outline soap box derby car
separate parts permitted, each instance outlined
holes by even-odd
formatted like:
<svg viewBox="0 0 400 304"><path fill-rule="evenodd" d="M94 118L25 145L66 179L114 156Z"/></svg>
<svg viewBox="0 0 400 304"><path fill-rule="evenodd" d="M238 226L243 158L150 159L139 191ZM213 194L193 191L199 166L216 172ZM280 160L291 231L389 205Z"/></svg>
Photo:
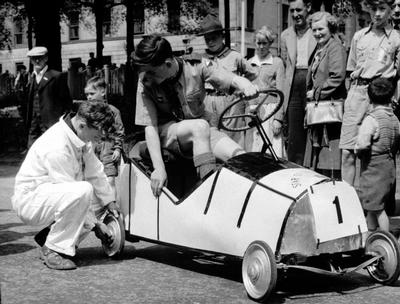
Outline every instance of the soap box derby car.
<svg viewBox="0 0 400 304"><path fill-rule="evenodd" d="M164 187L160 196L156 198L151 191L150 182L151 165L144 143L137 145L139 158L132 158L121 168L119 185L120 201L126 227L119 229L118 223L110 217L105 218L115 234L115 240L108 250L109 255L119 254L123 248L124 232L129 240L143 240L187 249L220 254L242 259L242 276L245 289L251 298L258 301L265 301L275 288L279 269L299 268L320 273L343 274L365 268L375 281L385 284L396 282L400 273L399 258L400 254L398 242L391 234L381 231L368 233L364 214L355 189L343 181L337 181L277 157L261 124L273 116L282 104L283 94L276 90L266 90L261 101L250 106L251 101L239 98L226 108L220 118L220 127L232 131L242 131L256 127L264 143L261 152L246 153L232 158L221 164L217 170L200 181L196 181L192 165L173 160L169 152L166 162L169 173L168 187ZM229 122L233 119L242 119L243 127L231 130ZM241 102L250 110L245 114L233 114ZM324 263L314 263L321 259Z"/></svg>

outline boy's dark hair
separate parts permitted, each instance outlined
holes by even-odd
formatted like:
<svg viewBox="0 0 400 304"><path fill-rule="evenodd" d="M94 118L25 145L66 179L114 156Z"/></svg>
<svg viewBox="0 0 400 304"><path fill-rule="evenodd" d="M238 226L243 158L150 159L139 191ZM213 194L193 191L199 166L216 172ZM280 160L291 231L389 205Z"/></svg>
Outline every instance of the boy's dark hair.
<svg viewBox="0 0 400 304"><path fill-rule="evenodd" d="M386 4L390 6L394 3L394 0L365 0L365 4L368 6L373 7L375 7L382 4Z"/></svg>
<svg viewBox="0 0 400 304"><path fill-rule="evenodd" d="M96 90L98 89L102 89L106 90L106 83L104 78L99 76L94 76L87 81L86 86L86 87L93 86Z"/></svg>
<svg viewBox="0 0 400 304"><path fill-rule="evenodd" d="M140 41L135 50L131 55L134 65L143 66L147 65L158 66L164 63L167 58L172 58L173 56L172 49L170 43L164 38L159 35L154 34L145 37Z"/></svg>
<svg viewBox="0 0 400 304"><path fill-rule="evenodd" d="M394 87L391 81L385 78L380 77L375 79L369 84L368 89L368 95L370 99L370 102L374 104L389 104L394 93Z"/></svg>
<svg viewBox="0 0 400 304"><path fill-rule="evenodd" d="M114 121L114 116L112 111L108 104L102 102L90 101L82 101L80 104L76 115L83 119L86 123L89 128L91 128L104 131L106 134L111 135L115 132Z"/></svg>
<svg viewBox="0 0 400 304"><path fill-rule="evenodd" d="M306 5L311 5L312 4L312 0L302 0L305 6ZM288 0L289 4L290 2L294 2L297 0Z"/></svg>

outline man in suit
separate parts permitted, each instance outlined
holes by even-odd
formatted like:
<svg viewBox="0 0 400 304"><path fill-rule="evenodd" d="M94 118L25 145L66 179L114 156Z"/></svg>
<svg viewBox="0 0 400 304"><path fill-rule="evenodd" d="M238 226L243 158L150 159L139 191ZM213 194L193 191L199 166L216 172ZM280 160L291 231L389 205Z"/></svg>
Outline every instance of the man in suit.
<svg viewBox="0 0 400 304"><path fill-rule="evenodd" d="M303 164L306 142L306 132L304 128L305 103L306 97L306 78L309 60L316 46L316 42L308 25L307 18L311 11L311 0L289 0L289 11L293 21L293 25L282 32L281 39L281 55L286 67L284 93L285 96L281 120L283 120L283 115L287 114L288 132L288 145L287 150L288 160L295 162L302 165Z"/></svg>
<svg viewBox="0 0 400 304"><path fill-rule="evenodd" d="M48 50L44 47L33 47L27 54L31 61L34 70L30 79L26 120L26 125L28 132L28 148L32 145L34 141L50 127L57 122L60 116L72 108L72 101L67 83L67 79L65 74L54 70L48 69L47 63L48 59Z"/></svg>

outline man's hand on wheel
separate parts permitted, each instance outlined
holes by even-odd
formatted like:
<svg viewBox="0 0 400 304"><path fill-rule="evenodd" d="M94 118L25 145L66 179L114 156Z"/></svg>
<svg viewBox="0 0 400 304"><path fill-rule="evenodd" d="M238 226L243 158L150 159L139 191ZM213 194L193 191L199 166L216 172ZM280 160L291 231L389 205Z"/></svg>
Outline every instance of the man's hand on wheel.
<svg viewBox="0 0 400 304"><path fill-rule="evenodd" d="M107 210L113 214L115 218L118 218L119 216L120 210L115 201L111 202L107 205Z"/></svg>

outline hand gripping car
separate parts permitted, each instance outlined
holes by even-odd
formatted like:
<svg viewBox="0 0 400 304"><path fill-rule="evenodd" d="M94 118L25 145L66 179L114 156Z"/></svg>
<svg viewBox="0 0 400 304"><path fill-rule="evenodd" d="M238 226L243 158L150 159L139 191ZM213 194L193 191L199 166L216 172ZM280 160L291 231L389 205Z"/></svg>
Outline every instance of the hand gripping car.
<svg viewBox="0 0 400 304"><path fill-rule="evenodd" d="M400 272L399 259L399 245L391 234L379 231L369 234L361 205L354 188L342 181L337 181L277 157L261 124L273 116L282 104L283 94L275 89L261 92L267 97L256 103L240 98L226 108L220 118L220 127L232 131L243 131L254 127L258 129L264 143L262 151L243 154L232 158L219 166L218 170L200 181L193 180L193 172L187 164L176 165L168 153L167 170L169 174L169 184L158 198L153 197L150 185L151 169L143 145L141 150L142 159L130 159L122 171L119 189L127 239L141 240L242 258L242 279L249 297L258 301L266 300L275 288L279 269L299 268L317 272L327 272L341 275L365 267L373 279L384 284L391 284L397 280ZM244 127L232 130L229 126L232 119L240 119ZM251 108L250 112L234 114L235 110L244 107ZM317 260L328 267L313 266ZM358 262L352 265L346 265L349 260Z"/></svg>

